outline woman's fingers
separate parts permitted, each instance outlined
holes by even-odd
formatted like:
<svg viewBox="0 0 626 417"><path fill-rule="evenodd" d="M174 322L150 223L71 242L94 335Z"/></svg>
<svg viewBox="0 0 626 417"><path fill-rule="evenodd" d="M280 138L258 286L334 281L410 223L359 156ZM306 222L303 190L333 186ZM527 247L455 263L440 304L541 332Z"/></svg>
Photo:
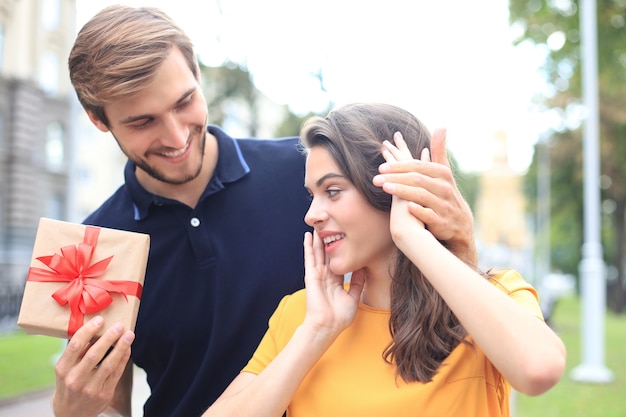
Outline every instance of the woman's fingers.
<svg viewBox="0 0 626 417"><path fill-rule="evenodd" d="M386 140L383 143L383 155L387 162L393 162L405 160L409 160L414 159L411 152L406 143L401 133L399 132L395 132L393 137L395 145L390 142Z"/></svg>
<svg viewBox="0 0 626 417"><path fill-rule="evenodd" d="M313 268L315 265L313 249L313 237L311 232L305 232L303 244L304 248L304 259L305 269Z"/></svg>

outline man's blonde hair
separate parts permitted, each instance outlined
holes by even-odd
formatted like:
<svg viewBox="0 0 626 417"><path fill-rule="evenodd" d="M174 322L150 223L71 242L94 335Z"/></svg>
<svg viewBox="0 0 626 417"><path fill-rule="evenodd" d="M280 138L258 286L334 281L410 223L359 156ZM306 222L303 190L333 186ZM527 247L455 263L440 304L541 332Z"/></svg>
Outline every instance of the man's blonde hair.
<svg viewBox="0 0 626 417"><path fill-rule="evenodd" d="M182 53L192 73L198 78L198 65L191 40L176 24L172 19L159 9L147 7L137 8L117 5L105 8L84 25L78 34L68 61L71 82L83 107L94 114L101 121L109 127L109 122L104 111L104 106L114 101L127 98L144 90L152 81L159 66L170 54L172 47L177 47Z"/></svg>

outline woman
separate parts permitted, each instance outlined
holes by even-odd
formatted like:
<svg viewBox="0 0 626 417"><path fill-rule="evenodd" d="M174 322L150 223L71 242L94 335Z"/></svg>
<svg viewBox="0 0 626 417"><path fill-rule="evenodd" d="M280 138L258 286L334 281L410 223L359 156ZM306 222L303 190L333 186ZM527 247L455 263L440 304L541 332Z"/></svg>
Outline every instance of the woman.
<svg viewBox="0 0 626 417"><path fill-rule="evenodd" d="M303 127L300 138L307 152L305 184L313 200L304 220L315 229L313 235L307 233L304 238L306 289L284 298L270 320L268 330L251 361L204 416L280 416L286 409L289 416L508 416L510 387L529 395L541 394L558 382L564 370L566 352L561 341L543 321L535 290L515 271L505 270L490 275L480 274L454 256L410 213L420 208L386 192L393 193L393 184L382 184L376 175L379 165L413 158L412 152L428 160L429 133L419 120L404 110L385 104L352 104L333 111L325 118L311 118ZM349 284L344 282L344 275L351 273ZM384 139L394 137L395 146Z"/></svg>

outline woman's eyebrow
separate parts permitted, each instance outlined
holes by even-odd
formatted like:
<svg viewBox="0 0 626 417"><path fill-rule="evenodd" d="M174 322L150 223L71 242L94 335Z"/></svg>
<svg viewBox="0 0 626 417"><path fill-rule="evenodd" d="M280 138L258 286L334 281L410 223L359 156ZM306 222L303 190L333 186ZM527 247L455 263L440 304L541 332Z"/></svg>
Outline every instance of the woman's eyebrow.
<svg viewBox="0 0 626 417"><path fill-rule="evenodd" d="M316 181L316 186L321 186L327 179L334 178L345 178L345 176L341 174L335 173L328 173L323 176Z"/></svg>

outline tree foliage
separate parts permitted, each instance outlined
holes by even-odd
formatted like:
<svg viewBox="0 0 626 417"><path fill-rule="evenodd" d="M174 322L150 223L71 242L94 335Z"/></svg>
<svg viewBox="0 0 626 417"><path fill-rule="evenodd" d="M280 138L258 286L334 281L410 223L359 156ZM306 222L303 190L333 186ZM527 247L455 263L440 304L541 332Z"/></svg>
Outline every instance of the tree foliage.
<svg viewBox="0 0 626 417"><path fill-rule="evenodd" d="M458 161L455 156L453 151L448 150L448 157L452 172L457 186L462 196L466 200L473 212L477 211L476 210L480 185L479 185L481 173L463 171L460 167Z"/></svg>
<svg viewBox="0 0 626 417"><path fill-rule="evenodd" d="M211 123L222 126L228 115L227 112L232 108L238 108L246 111L247 116L245 129L253 136L257 135L259 119L257 104L259 93L254 84L250 73L246 68L234 63L228 62L221 66L211 67L200 65L200 70L203 82L203 89L207 102Z"/></svg>
<svg viewBox="0 0 626 417"><path fill-rule="evenodd" d="M210 67L200 64L200 69L202 77L202 86L207 102L211 123L222 126L228 118L233 118L246 126L241 126L252 137L256 137L261 123L260 116L261 97L262 93L256 87L251 73L244 67L235 63L227 62L220 66ZM312 116L321 114L310 112L304 115L299 115L291 111L288 106L282 106L283 112L273 134L274 137L298 136L303 121ZM238 112L245 113L246 117L234 115L231 112Z"/></svg>
<svg viewBox="0 0 626 417"><path fill-rule="evenodd" d="M566 122L550 131L551 154L552 213L551 226L553 265L571 272L580 260L580 244L582 240L582 152L580 124L573 123L581 112L581 46L579 4L578 0L509 0L510 24L522 30L517 42L529 42L543 46L546 53L542 69L550 89L540 100L548 107L562 115ZM606 215L603 219L603 237L605 260L616 272L616 279L609 283L609 306L616 312L625 311L624 274L624 227L626 211L626 69L626 0L597 0L598 78L599 95L601 175L603 206ZM533 188L536 180L536 159L530 170L535 176L528 175L526 187L529 199L534 199Z"/></svg>
<svg viewBox="0 0 626 417"><path fill-rule="evenodd" d="M308 118L318 114L311 112L303 116L295 114L286 108L282 123L278 127L275 135L278 137L294 136L298 136L303 123Z"/></svg>

